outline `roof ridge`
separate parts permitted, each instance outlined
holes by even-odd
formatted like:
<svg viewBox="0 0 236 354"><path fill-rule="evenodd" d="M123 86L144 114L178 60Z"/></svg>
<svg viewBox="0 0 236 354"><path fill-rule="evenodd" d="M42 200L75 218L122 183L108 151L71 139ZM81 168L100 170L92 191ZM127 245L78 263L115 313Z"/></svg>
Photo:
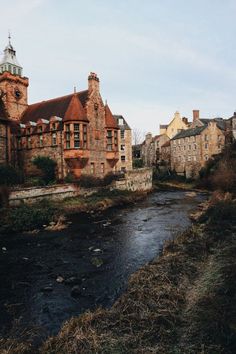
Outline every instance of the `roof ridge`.
<svg viewBox="0 0 236 354"><path fill-rule="evenodd" d="M84 90L73 93L67 95L61 96L54 98L50 99L37 102L36 102L32 104L28 105L28 107L32 107L31 106L43 103L54 101L59 99L68 98L70 96L76 95L84 93L88 91L88 89L87 89L85 90Z"/></svg>

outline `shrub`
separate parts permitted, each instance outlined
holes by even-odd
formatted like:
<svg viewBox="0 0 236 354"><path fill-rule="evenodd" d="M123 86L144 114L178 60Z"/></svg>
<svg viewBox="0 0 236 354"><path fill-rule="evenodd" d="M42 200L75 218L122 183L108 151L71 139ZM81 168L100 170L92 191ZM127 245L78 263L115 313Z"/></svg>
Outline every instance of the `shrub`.
<svg viewBox="0 0 236 354"><path fill-rule="evenodd" d="M32 162L42 173L42 177L46 185L47 184L48 184L55 181L56 178L55 173L56 163L54 160L47 156L38 156L34 158Z"/></svg>
<svg viewBox="0 0 236 354"><path fill-rule="evenodd" d="M72 174L68 174L65 179L65 182L70 183L74 183L79 186L81 187L88 188L101 187L110 185L112 182L121 178L125 175L122 172L118 173L114 173L110 172L103 177L105 178L101 178L89 175L82 175L78 178L75 178Z"/></svg>
<svg viewBox="0 0 236 354"><path fill-rule="evenodd" d="M32 205L27 205L23 204L18 207L9 209L6 214L1 221L1 225L5 231L14 232L28 231L42 227L45 224L49 224L54 219L56 214L56 210L48 200L43 200Z"/></svg>
<svg viewBox="0 0 236 354"><path fill-rule="evenodd" d="M0 208L6 206L8 206L9 200L9 188L5 185L1 186L0 187Z"/></svg>
<svg viewBox="0 0 236 354"><path fill-rule="evenodd" d="M133 168L140 168L144 167L144 163L142 159L140 158L137 158L133 159Z"/></svg>
<svg viewBox="0 0 236 354"><path fill-rule="evenodd" d="M0 167L0 185L4 185L11 186L16 185L22 183L23 178L20 172L12 166L11 165L7 165L1 164Z"/></svg>

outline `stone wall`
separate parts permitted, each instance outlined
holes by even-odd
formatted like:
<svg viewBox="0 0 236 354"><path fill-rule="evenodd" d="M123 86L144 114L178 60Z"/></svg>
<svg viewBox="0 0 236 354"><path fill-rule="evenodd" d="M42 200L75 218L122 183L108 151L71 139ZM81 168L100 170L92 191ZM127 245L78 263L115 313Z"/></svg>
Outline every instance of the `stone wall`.
<svg viewBox="0 0 236 354"><path fill-rule="evenodd" d="M23 202L29 204L39 201L43 199L58 200L62 200L69 197L83 196L87 196L96 193L98 190L98 188L88 188L90 189L81 188L73 184L64 184L62 185L57 185L40 187L20 188L11 191L9 198L9 204L12 206L16 206Z"/></svg>
<svg viewBox="0 0 236 354"><path fill-rule="evenodd" d="M43 199L58 200L62 200L69 197L86 196L96 193L103 188L102 187L96 188L88 188L88 189L79 187L73 184L63 184L61 185L57 185L40 187L20 188L15 189L10 192L9 201L10 206L16 206L23 202L24 203L30 204ZM127 172L122 180L115 181L111 189L125 190L134 191L146 191L151 190L152 186L152 169L145 168Z"/></svg>
<svg viewBox="0 0 236 354"><path fill-rule="evenodd" d="M152 168L144 168L140 169L136 169L131 171L126 171L124 179L115 182L114 185L115 188L120 190L139 191L148 191L152 189Z"/></svg>

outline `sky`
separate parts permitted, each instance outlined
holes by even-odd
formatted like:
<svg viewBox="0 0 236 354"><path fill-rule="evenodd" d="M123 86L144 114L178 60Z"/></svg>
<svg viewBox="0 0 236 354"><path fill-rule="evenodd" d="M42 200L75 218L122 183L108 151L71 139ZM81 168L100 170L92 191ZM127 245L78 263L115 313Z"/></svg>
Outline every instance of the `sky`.
<svg viewBox="0 0 236 354"><path fill-rule="evenodd" d="M113 114L122 114L133 129L143 132L159 133L159 124L166 124L173 118L174 112L178 110L182 116L192 118L192 109L199 109L201 117L230 117L236 109L236 43L236 0L145 0L85 0L14 0L8 1L0 0L0 55L8 42L8 31L11 31L12 43L17 53L17 58L23 67L24 75L30 78L29 95L29 104L72 93L75 85L78 91L86 89L89 71L96 72L100 78L101 96L108 102Z"/></svg>

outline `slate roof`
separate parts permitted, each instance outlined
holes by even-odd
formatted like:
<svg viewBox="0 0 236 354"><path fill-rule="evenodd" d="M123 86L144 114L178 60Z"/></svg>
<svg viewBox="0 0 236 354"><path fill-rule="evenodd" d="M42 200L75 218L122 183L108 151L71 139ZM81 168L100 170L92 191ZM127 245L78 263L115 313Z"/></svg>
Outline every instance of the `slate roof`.
<svg viewBox="0 0 236 354"><path fill-rule="evenodd" d="M225 120L224 122L223 118L215 118L211 119L201 118L200 121L205 125L209 124L211 121L215 121L217 123L217 127L222 130L225 130Z"/></svg>
<svg viewBox="0 0 236 354"><path fill-rule="evenodd" d="M183 130L175 135L171 140L174 140L187 137L199 135L205 128L206 130L206 125L203 125L205 126L193 128L185 130Z"/></svg>
<svg viewBox="0 0 236 354"><path fill-rule="evenodd" d="M1 98L0 100L0 120L3 121L3 120L6 121L8 120L8 117L7 113L5 109L4 103L3 102Z"/></svg>
<svg viewBox="0 0 236 354"><path fill-rule="evenodd" d="M106 103L105 108L105 124L106 128L113 128L117 129L119 128L117 122L117 121L114 117L108 105Z"/></svg>
<svg viewBox="0 0 236 354"><path fill-rule="evenodd" d="M88 98L88 90L78 92L78 93L56 98L49 100L36 103L28 106L21 119L21 123L26 123L30 121L37 122L37 120L41 118L49 120L53 116L57 116L64 119L64 118L69 107L73 97L76 95L81 104L84 109ZM75 112L70 111L74 114ZM78 104L77 107L78 109Z"/></svg>
<svg viewBox="0 0 236 354"><path fill-rule="evenodd" d="M119 123L119 119L121 119L121 117L124 121L124 125L122 125L122 128L123 126L125 130L131 130L130 126L128 124L125 119L122 115L113 115L113 116L116 120L118 125L121 127L121 124L120 126Z"/></svg>

